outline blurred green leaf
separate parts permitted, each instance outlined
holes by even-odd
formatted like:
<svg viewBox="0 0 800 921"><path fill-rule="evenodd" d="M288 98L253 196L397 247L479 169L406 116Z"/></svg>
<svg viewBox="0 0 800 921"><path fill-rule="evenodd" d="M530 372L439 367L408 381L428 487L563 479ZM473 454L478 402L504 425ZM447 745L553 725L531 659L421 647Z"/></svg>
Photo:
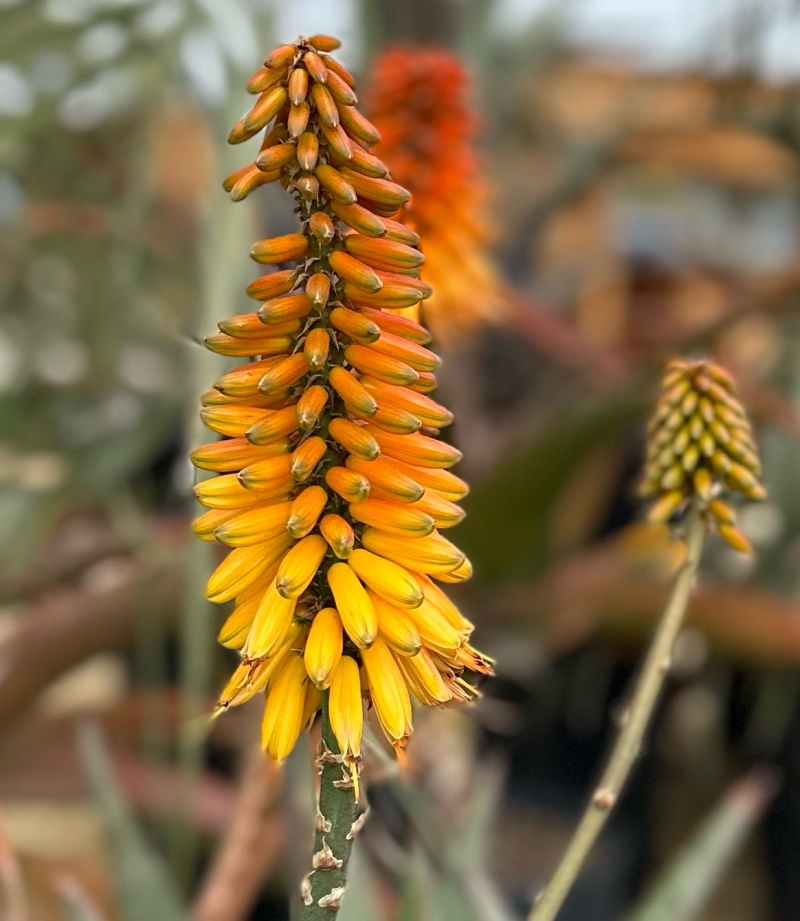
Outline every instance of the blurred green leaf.
<svg viewBox="0 0 800 921"><path fill-rule="evenodd" d="M471 559L480 578L488 583L529 580L537 576L548 560L548 522L550 513L561 488L575 467L593 447L617 436L641 416L648 404L640 386L624 392L613 392L588 404L582 400L580 405L560 414L540 430L528 444L495 469L490 479L476 487L463 503L468 516L458 529L456 541Z"/></svg>
<svg viewBox="0 0 800 921"><path fill-rule="evenodd" d="M776 791L776 777L770 772L754 771L731 789L644 898L640 906L627 916L626 921L691 921L697 917L717 888L755 825L761 818L766 806Z"/></svg>
<svg viewBox="0 0 800 921"><path fill-rule="evenodd" d="M91 787L99 805L108 832L112 862L118 894L120 918L124 921L181 921L187 914L174 882L163 860L148 843L134 816L126 803L114 777L106 746L96 725L85 723L79 727L77 739L80 756Z"/></svg>

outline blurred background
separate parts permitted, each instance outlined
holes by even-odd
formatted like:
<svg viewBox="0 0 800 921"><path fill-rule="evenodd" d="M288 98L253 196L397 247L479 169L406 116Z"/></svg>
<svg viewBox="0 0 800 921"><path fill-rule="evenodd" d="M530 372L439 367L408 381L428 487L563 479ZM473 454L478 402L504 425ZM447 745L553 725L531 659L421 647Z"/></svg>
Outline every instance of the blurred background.
<svg viewBox="0 0 800 921"><path fill-rule="evenodd" d="M457 472L474 486L454 540L470 554L477 576L454 593L498 667L476 707L418 713L406 783L374 752L366 761L372 812L356 850L344 921L513 921L522 917L559 859L613 736L614 720L679 560L666 529L644 524L635 494L645 423L667 357L713 355L734 373L759 435L770 499L741 510L741 523L758 552L746 558L710 537L701 581L676 652L675 673L631 785L562 914L564 921L794 921L800 916L800 71L800 5L790 0L293 0L0 0L0 917L12 921L287 920L310 845L312 772L306 739L282 770L264 769L257 751L260 705L242 707L209 726L206 716L236 657L214 641L225 614L202 600L215 549L190 538L193 475L185 454L199 440L198 397L219 374L221 360L200 345L222 317L250 310L243 288L258 272L246 255L252 240L292 229L291 203L272 187L233 206L219 187L223 177L253 158L223 141L248 104L243 85L272 45L319 31L342 37L341 60L358 75L360 100L385 135L377 152L411 191L435 294L427 316L445 361L437 398L457 412L451 436L466 456Z"/></svg>

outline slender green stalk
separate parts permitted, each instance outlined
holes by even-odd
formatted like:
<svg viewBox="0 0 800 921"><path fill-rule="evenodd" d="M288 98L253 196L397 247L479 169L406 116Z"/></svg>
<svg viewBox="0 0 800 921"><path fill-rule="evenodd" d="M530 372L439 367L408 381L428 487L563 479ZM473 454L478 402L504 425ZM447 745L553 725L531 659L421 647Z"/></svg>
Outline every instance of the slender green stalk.
<svg viewBox="0 0 800 921"><path fill-rule="evenodd" d="M698 506L694 503L689 514L687 524L687 557L676 578L672 593L660 621L637 682L618 737L607 766L563 858L546 888L529 915L529 921L554 921L585 861L619 797L640 750L645 733L670 667L674 643L682 625L701 557L706 526Z"/></svg>
<svg viewBox="0 0 800 921"><path fill-rule="evenodd" d="M348 867L357 826L354 830L358 809L348 769L342 762L337 743L331 727L328 711L328 694L326 691L322 714L322 740L318 764L320 768L320 786L312 872L304 879L301 889L303 908L301 914L302 921L332 921L336 918L346 886Z"/></svg>

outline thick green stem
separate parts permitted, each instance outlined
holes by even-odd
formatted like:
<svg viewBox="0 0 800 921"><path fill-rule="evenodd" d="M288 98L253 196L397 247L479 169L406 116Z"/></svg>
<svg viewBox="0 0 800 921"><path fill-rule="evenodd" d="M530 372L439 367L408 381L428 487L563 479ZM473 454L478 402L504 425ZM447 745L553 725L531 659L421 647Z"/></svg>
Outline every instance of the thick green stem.
<svg viewBox="0 0 800 921"><path fill-rule="evenodd" d="M329 921L336 918L346 885L348 865L356 830L354 826L358 810L349 771L342 761L337 743L331 727L328 711L328 692L326 692L322 712L322 738L318 764L320 768L320 785L312 872L303 880L301 896L303 900L302 921Z"/></svg>
<svg viewBox="0 0 800 921"><path fill-rule="evenodd" d="M554 921L585 861L619 797L637 757L660 692L670 668L673 646L682 625L701 557L706 525L696 503L690 511L687 523L687 557L676 578L672 593L658 626L638 679L617 740L606 768L563 858L546 888L530 913L529 921Z"/></svg>

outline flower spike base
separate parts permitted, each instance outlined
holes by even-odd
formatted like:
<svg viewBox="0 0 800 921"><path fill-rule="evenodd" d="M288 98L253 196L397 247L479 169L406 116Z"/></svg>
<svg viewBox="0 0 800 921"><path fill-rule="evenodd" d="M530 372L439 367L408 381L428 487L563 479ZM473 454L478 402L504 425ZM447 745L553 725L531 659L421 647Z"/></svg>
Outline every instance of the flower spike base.
<svg viewBox="0 0 800 921"><path fill-rule="evenodd" d="M410 193L392 181L385 165L368 151L379 139L376 129L357 111L354 79L330 54L339 42L321 34L276 48L247 85L257 101L229 134L234 145L265 131L257 159L228 178L223 185L236 202L263 184L277 182L295 198L298 230L253 244L251 258L274 269L251 283L246 292L261 305L253 312L223 320L205 343L211 350L246 361L221 377L203 398L202 418L222 439L193 452L195 466L219 474L195 487L198 499L208 510L193 525L198 537L234 548L208 581L207 595L214 602L234 601L234 609L219 633L220 643L239 652L242 660L219 698L218 712L264 693L263 746L274 760L283 761L322 709L320 823L313 869L303 886L304 917L333 917L343 893L358 793L365 700L391 744L401 752L412 733L412 697L426 705L469 702L478 695L465 672L491 673L490 663L468 643L472 627L438 585L468 579L471 565L442 532L463 519L458 503L468 486L450 471L461 453L437 437L453 416L430 396L439 362L425 328L396 312L429 297L432 288L418 278L424 259L417 234L396 219Z"/></svg>

